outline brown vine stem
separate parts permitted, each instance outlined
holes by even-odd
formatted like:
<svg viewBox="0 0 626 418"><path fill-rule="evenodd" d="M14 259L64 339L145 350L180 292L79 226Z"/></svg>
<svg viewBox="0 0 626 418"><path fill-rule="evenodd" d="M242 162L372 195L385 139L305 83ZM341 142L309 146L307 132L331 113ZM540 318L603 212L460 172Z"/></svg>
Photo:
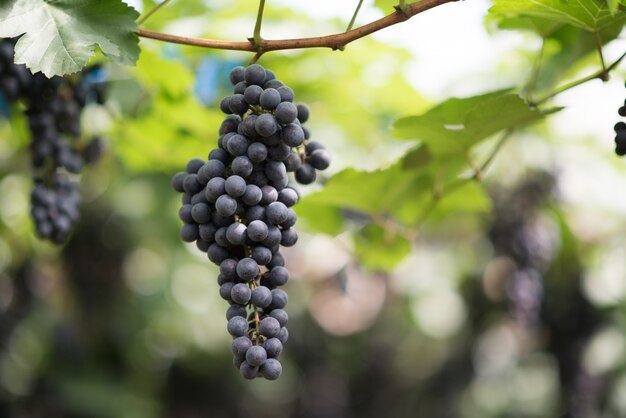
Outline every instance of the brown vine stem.
<svg viewBox="0 0 626 418"><path fill-rule="evenodd" d="M174 43L215 49L234 50L256 52L260 50L264 52L280 50L311 48L329 48L337 50L354 41L369 35L387 27L403 22L418 14L438 6L459 0L422 0L422 1L406 4L406 15L398 10L382 18L355 29L346 32L325 36L295 39L273 40L263 40L256 46L254 42L246 41L234 41L216 40L181 36L141 29L136 33L141 37Z"/></svg>

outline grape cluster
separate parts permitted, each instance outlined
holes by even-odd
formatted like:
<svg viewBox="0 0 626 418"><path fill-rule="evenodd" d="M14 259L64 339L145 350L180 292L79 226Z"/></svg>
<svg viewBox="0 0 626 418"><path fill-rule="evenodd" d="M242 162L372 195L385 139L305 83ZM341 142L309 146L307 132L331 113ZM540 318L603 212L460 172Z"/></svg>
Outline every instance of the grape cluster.
<svg viewBox="0 0 626 418"><path fill-rule="evenodd" d="M218 147L209 152L208 161L193 158L187 165L185 172L176 173L172 181L172 187L183 195L179 216L184 223L180 234L185 242L196 242L197 247L208 254L209 260L221 267L217 278L220 296L231 304L226 313L228 331L233 337L232 349L234 364L245 378L263 377L270 380L277 379L283 370L278 358L288 337L286 307L288 294L279 287L287 283L289 275L280 246L293 246L299 238L295 230L296 215L292 208L299 200L299 193L289 185L288 172L294 172L296 181L303 184L313 183L318 171L326 169L330 165L331 155L320 143L310 140L310 131L304 124L310 115L306 105L294 104L294 92L275 77L274 73L256 63L245 68L240 66L233 69L230 75L234 93L221 101L220 107L227 115L219 129Z"/></svg>
<svg viewBox="0 0 626 418"><path fill-rule="evenodd" d="M616 146L615 151L618 156L622 156L626 155L626 123L621 121L614 125L614 130L616 134L615 138L615 142ZM623 106L618 109L618 114L623 117L626 117L626 99Z"/></svg>
<svg viewBox="0 0 626 418"><path fill-rule="evenodd" d="M80 200L75 184L69 181L65 173L80 173L84 166L99 160L105 146L99 135L85 140L81 136L80 116L88 100L92 99L99 103L104 101L104 84L89 84L85 82L94 72L99 71L99 67L89 67L72 80L60 77L47 78L41 73L33 74L23 65L13 64L14 39L0 40L0 94L4 95L11 103L21 100L25 105L25 111L31 135L30 151L34 170L34 187L31 195L32 215L39 237L61 244L66 240L79 215L78 207Z"/></svg>

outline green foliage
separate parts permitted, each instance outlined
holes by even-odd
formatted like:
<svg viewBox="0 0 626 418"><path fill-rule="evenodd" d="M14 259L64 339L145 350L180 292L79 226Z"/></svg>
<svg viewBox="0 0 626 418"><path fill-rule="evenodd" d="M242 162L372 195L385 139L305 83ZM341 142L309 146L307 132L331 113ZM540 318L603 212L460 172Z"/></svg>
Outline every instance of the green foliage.
<svg viewBox="0 0 626 418"><path fill-rule="evenodd" d="M540 18L571 25L590 32L599 32L606 28L615 24L616 20L623 23L624 19L623 13L615 16L616 5L610 8L606 1L602 0L574 0L570 1L554 0L494 0L494 6L490 9L490 13L511 16L527 16Z"/></svg>
<svg viewBox="0 0 626 418"><path fill-rule="evenodd" d="M16 45L15 62L27 65L33 73L40 71L49 77L77 72L86 65L97 47L115 63L130 65L135 63L139 55L138 38L135 33L137 28L134 22L139 14L120 0L60 0L56 1L34 0L2 0L0 4L0 37L14 37L24 34Z"/></svg>

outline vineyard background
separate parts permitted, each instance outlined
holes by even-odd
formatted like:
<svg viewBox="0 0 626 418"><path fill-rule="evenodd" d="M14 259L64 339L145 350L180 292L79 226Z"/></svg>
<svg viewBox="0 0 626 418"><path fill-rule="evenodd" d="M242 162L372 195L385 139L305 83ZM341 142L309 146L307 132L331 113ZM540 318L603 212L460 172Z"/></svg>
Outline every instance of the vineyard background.
<svg viewBox="0 0 626 418"><path fill-rule="evenodd" d="M626 95L623 64L611 71L609 81L592 80L532 109L526 105L542 41L533 31L506 29L523 27L516 21L487 16L488 1L465 1L442 6L335 51L320 49L268 52L258 61L294 89L297 100L310 104L312 137L329 147L335 160L319 185L299 187L305 197L297 207L300 242L285 252L290 273L290 338L284 350L284 374L279 381L244 381L232 366L224 315L226 304L217 294L217 270L194 246L179 241L179 195L171 190L169 178L194 156L204 157L215 146L222 117L218 101L227 92L229 69L247 63L253 54L177 45L143 39L137 67L105 64L110 93L105 107L88 107L83 119L85 132L105 132L109 146L103 161L81 175L82 219L67 245L59 248L36 240L29 214L30 175L27 128L19 107L0 104L0 416L15 417L328 417L609 417L626 415L626 334L624 310L626 291L626 166L613 152L613 128ZM173 1L145 22L144 28L193 36L239 40L251 34L257 11L247 1ZM597 71L600 63L590 34L567 25L543 44L544 56L531 100L543 97L561 85ZM275 2L267 3L262 34L269 39L343 32L356 4ZM466 149L432 140L430 153L419 147L413 129L448 118L466 117L477 106L481 112L472 126L489 132ZM392 12L392 1L364 2L357 26ZM615 62L626 49L623 34L603 47L605 63ZM497 130L493 125L514 113L521 121ZM154 3L146 0L134 7L150 10Z"/></svg>

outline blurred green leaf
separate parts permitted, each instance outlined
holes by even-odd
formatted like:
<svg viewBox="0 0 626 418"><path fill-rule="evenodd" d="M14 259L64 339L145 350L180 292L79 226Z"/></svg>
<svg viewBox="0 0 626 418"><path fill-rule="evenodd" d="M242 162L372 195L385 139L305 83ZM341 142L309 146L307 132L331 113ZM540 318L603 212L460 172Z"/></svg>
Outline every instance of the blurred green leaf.
<svg viewBox="0 0 626 418"><path fill-rule="evenodd" d="M542 18L571 25L590 32L598 32L604 28L612 25L616 20L623 21L624 18L623 13L614 17L606 2L601 0L573 0L569 1L557 0L494 0L494 5L490 8L489 12L493 14L499 14L507 16L529 16Z"/></svg>
<svg viewBox="0 0 626 418"><path fill-rule="evenodd" d="M318 204L312 199L308 199L303 202L299 202L294 208L298 217L299 225L303 224L303 228L310 232L318 232L330 235L336 235L343 231L343 217L339 208L327 205Z"/></svg>
<svg viewBox="0 0 626 418"><path fill-rule="evenodd" d="M519 95L508 93L508 89L467 98L451 98L422 115L405 117L396 121L393 128L393 132L396 137L404 139L417 139L428 145L429 150L434 154L440 155L462 153L481 141L502 130L515 128L540 119L555 110L542 111L530 108Z"/></svg>
<svg viewBox="0 0 626 418"><path fill-rule="evenodd" d="M355 254L361 261L362 265L371 270L389 270L393 268L409 254L411 250L411 245L408 240L396 234L387 231L379 225L369 225L365 227L354 236L355 250Z"/></svg>
<svg viewBox="0 0 626 418"><path fill-rule="evenodd" d="M139 51L135 20L138 16L137 12L120 0L97 1L81 0L59 0L55 1L35 0L2 0L0 4L0 38L14 37L24 34L15 45L15 62L26 65L34 73L40 71L49 77L77 72L85 66L97 47L116 64L134 64L139 56Z"/></svg>

